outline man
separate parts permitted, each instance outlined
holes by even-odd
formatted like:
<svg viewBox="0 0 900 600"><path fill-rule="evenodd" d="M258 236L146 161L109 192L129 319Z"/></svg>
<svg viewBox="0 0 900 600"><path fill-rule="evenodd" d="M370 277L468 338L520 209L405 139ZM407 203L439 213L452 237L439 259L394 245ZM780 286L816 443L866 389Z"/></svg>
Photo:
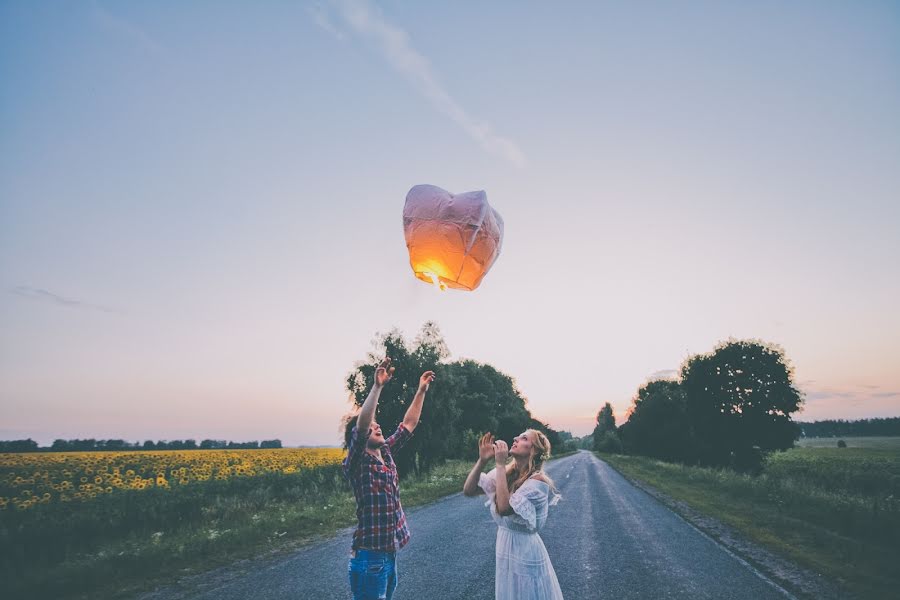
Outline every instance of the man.
<svg viewBox="0 0 900 600"><path fill-rule="evenodd" d="M396 554L409 541L409 528L400 502L397 470L392 454L407 442L418 424L425 395L435 375L433 371L427 371L421 376L417 392L402 422L391 436L385 440L378 422L373 421L382 387L392 378L395 368L390 366L390 359L386 358L376 368L373 386L361 408L348 442L348 454L343 463L343 473L350 482L356 499L358 524L353 536L352 551L349 563L349 579L354 600L390 600L398 584Z"/></svg>

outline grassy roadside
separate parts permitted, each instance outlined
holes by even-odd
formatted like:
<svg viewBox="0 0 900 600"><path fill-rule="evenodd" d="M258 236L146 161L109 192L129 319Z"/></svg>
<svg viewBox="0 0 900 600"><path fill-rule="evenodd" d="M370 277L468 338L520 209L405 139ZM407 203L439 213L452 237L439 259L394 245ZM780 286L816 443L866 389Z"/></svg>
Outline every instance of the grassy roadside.
<svg viewBox="0 0 900 600"><path fill-rule="evenodd" d="M285 552L334 533L355 523L355 506L352 494L336 468L322 469L321 481L312 489L285 495L274 494L263 486L248 493L219 495L203 498L202 519L187 526L167 528L108 542L95 551L81 553L55 566L40 566L4 573L0 596L7 598L41 598L91 600L125 598L152 587L240 560ZM460 490L472 463L465 461L449 461L425 475L408 477L401 485L403 504L407 508L423 505Z"/></svg>
<svg viewBox="0 0 900 600"><path fill-rule="evenodd" d="M682 466L641 457L603 454L602 458L626 477L642 482L701 513L723 522L754 542L842 585L853 595L860 598L895 598L900 585L900 575L896 567L900 562L900 518L894 496L871 496L851 489L837 489L834 484L815 484L796 474L808 473L810 465L804 464L793 472L788 469L771 469L775 474L755 478L728 471ZM801 449L796 457L806 461L809 449ZM890 453L889 461L896 469L895 455ZM786 452L786 461L794 458Z"/></svg>

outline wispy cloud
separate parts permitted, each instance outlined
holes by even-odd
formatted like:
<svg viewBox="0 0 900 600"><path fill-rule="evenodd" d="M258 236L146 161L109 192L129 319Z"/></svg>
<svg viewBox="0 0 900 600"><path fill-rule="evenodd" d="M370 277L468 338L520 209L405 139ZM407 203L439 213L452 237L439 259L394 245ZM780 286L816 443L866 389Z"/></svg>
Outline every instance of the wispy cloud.
<svg viewBox="0 0 900 600"><path fill-rule="evenodd" d="M62 296L44 289L28 287L29 286L19 286L9 289L10 293L26 298L38 301L51 303L55 305L69 308L96 311L108 313L120 314L118 310L108 307Z"/></svg>
<svg viewBox="0 0 900 600"><path fill-rule="evenodd" d="M307 11L309 13L315 24L332 35L339 40L342 41L347 37L342 31L341 32L329 17L327 12L321 4L317 4L308 8Z"/></svg>
<svg viewBox="0 0 900 600"><path fill-rule="evenodd" d="M166 53L165 48L144 31L129 21L113 14L103 7L100 3L95 0L92 4L92 15L95 21L98 25L114 34L127 39L148 51L154 54L161 55Z"/></svg>
<svg viewBox="0 0 900 600"><path fill-rule="evenodd" d="M452 97L439 80L429 60L412 46L409 34L400 27L389 22L381 15L380 11L366 0L332 0L337 15L351 30L374 41L376 45L392 67L402 74L421 95L439 112L447 116L486 151L507 161L517 167L522 168L526 163L525 154L514 142L495 133L489 123L474 118ZM316 24L342 40L343 35L320 6L310 11Z"/></svg>

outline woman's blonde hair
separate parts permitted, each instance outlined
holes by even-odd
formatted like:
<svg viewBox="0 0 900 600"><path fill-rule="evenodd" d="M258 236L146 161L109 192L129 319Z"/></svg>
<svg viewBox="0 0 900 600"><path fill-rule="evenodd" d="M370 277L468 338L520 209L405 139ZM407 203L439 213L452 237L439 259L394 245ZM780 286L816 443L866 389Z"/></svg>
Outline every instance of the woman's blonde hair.
<svg viewBox="0 0 900 600"><path fill-rule="evenodd" d="M555 489L553 482L543 471L544 462L550 458L551 454L551 445L547 437L543 432L534 429L530 429L525 431L528 434L534 433L534 436L530 436L532 440L532 453L529 458L527 467L522 473L518 473L515 460L510 461L507 465L506 469L509 494L513 493L530 478L537 473L541 473L553 489Z"/></svg>

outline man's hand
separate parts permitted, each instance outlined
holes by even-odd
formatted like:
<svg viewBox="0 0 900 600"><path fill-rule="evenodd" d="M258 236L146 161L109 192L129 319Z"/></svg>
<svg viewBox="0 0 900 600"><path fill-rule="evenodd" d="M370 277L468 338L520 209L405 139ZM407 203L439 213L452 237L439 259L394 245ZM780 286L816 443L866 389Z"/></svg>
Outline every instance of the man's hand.
<svg viewBox="0 0 900 600"><path fill-rule="evenodd" d="M375 372L374 383L376 387L383 387L386 383L390 381L396 368L390 366L391 358L385 358L377 367Z"/></svg>
<svg viewBox="0 0 900 600"><path fill-rule="evenodd" d="M493 444L494 450L494 457L497 465L505 465L507 461L508 457L508 447L506 442L502 440L498 440Z"/></svg>
<svg viewBox="0 0 900 600"><path fill-rule="evenodd" d="M420 378L419 387L419 391L428 391L430 383L434 380L436 374L432 371L425 371Z"/></svg>
<svg viewBox="0 0 900 600"><path fill-rule="evenodd" d="M486 462L492 458L495 452L493 444L494 444L494 439L492 434L488 432L479 440L479 456L481 460Z"/></svg>

